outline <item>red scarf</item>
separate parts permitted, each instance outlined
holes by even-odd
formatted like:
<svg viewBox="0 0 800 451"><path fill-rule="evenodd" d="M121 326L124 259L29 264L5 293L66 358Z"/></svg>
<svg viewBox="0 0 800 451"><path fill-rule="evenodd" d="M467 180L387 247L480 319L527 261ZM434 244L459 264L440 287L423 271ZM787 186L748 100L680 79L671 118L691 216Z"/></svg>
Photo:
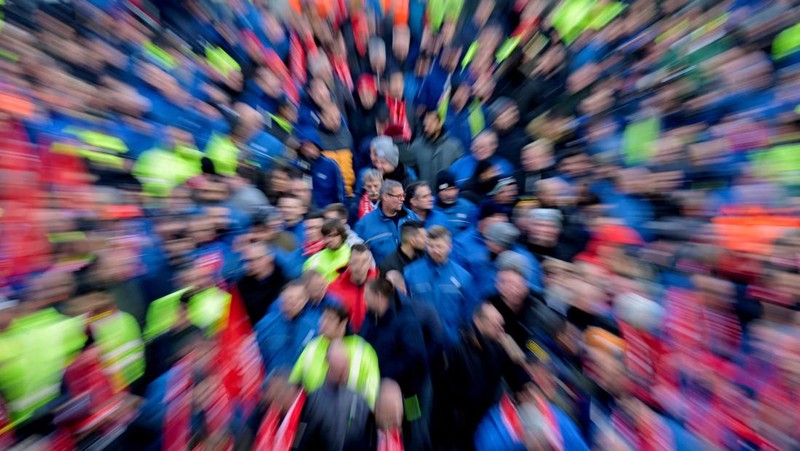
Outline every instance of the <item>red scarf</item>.
<svg viewBox="0 0 800 451"><path fill-rule="evenodd" d="M304 49L300 39L296 33L292 33L290 37L289 70L292 78L301 85L305 85L307 81L306 62L306 57Z"/></svg>
<svg viewBox="0 0 800 451"><path fill-rule="evenodd" d="M294 442L301 414L306 397L305 392L301 391L284 417L281 420L279 411L274 407L270 407L264 419L261 424L257 435L254 449L261 451L290 451Z"/></svg>
<svg viewBox="0 0 800 451"><path fill-rule="evenodd" d="M378 440L378 451L404 451L401 432L399 428L394 428L387 432L379 431Z"/></svg>
<svg viewBox="0 0 800 451"><path fill-rule="evenodd" d="M390 115L389 125L385 134L392 136L397 136L401 137L403 141L410 141L411 137L411 130L406 111L406 100L393 98L387 94L386 100Z"/></svg>
<svg viewBox="0 0 800 451"><path fill-rule="evenodd" d="M311 256L324 249L325 245L324 240L319 240L312 242L306 242L303 246L303 256Z"/></svg>
<svg viewBox="0 0 800 451"><path fill-rule="evenodd" d="M354 88L354 85L350 71L348 63L347 58L342 56L338 57L330 55L328 57L331 63L334 75L340 79L348 88L348 90L352 92Z"/></svg>
<svg viewBox="0 0 800 451"><path fill-rule="evenodd" d="M364 193L361 198L358 209L358 219L360 219L369 213L375 210L376 206L370 199L368 194Z"/></svg>

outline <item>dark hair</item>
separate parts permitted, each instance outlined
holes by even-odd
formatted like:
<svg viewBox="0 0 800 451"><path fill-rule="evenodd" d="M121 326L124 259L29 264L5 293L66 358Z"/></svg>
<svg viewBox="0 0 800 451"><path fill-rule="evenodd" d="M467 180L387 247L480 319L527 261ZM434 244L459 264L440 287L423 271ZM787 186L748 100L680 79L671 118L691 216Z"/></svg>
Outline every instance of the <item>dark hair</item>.
<svg viewBox="0 0 800 451"><path fill-rule="evenodd" d="M348 220L348 211L344 204L340 203L329 204L324 210L324 213L334 213L338 215L341 219Z"/></svg>
<svg viewBox="0 0 800 451"><path fill-rule="evenodd" d="M410 206L410 202L416 195L418 190L422 187L430 187L426 181L417 181L410 184L406 189L406 204Z"/></svg>
<svg viewBox="0 0 800 451"><path fill-rule="evenodd" d="M419 221L408 221L402 225L400 229L401 237L401 242L407 242L411 237L416 235L422 229L424 229L424 224Z"/></svg>
<svg viewBox="0 0 800 451"><path fill-rule="evenodd" d="M395 288L392 283L383 277L378 277L380 278L373 279L367 282L366 289L368 289L375 293L388 299L391 299L394 293Z"/></svg>
<svg viewBox="0 0 800 451"><path fill-rule="evenodd" d="M319 219L325 220L324 219L324 217L321 211L318 210L314 210L307 213L304 218L304 221Z"/></svg>
<svg viewBox="0 0 800 451"><path fill-rule="evenodd" d="M321 229L322 236L330 236L335 234L344 238L346 235L346 230L339 220L335 219L331 219L325 221Z"/></svg>
<svg viewBox="0 0 800 451"><path fill-rule="evenodd" d="M351 254L356 253L363 253L370 252L369 248L364 244L363 243L360 243L353 245L351 249Z"/></svg>
<svg viewBox="0 0 800 451"><path fill-rule="evenodd" d="M348 309L344 306L340 304L336 303L327 303L324 309L326 311L330 311L336 314L340 321L345 321L349 319L349 313Z"/></svg>
<svg viewBox="0 0 800 451"><path fill-rule="evenodd" d="M428 234L429 239L446 239L451 240L451 234L448 229L442 226L437 225L430 228Z"/></svg>
<svg viewBox="0 0 800 451"><path fill-rule="evenodd" d="M210 175L217 175L217 174L214 162L210 158L206 157L202 157L201 162L201 169L203 174Z"/></svg>

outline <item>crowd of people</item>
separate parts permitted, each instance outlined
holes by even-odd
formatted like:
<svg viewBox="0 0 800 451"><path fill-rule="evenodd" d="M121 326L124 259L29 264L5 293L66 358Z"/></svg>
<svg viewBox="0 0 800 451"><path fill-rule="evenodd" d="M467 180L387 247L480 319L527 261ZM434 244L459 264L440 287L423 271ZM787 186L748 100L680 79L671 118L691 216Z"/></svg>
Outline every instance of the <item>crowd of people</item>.
<svg viewBox="0 0 800 451"><path fill-rule="evenodd" d="M0 7L0 449L512 450L800 450L800 202L800 6L796 0L114 0L10 1Z"/></svg>

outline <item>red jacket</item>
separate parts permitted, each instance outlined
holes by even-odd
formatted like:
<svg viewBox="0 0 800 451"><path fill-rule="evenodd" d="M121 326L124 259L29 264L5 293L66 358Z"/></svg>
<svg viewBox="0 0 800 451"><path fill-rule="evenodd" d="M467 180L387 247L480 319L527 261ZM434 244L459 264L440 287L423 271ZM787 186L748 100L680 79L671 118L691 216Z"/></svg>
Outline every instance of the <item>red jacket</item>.
<svg viewBox="0 0 800 451"><path fill-rule="evenodd" d="M350 270L348 269L328 286L328 293L341 301L343 306L347 308L350 314L350 323L354 332L358 332L364 320L366 313L366 306L364 298L364 285L358 286L351 281ZM379 272L376 268L372 268L367 275L367 281L378 277Z"/></svg>

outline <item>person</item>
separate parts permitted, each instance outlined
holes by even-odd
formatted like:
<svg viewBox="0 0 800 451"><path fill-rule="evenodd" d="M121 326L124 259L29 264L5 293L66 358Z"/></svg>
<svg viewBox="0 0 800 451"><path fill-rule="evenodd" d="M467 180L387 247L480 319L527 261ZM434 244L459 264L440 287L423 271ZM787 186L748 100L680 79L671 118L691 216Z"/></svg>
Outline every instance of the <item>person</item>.
<svg viewBox="0 0 800 451"><path fill-rule="evenodd" d="M473 139L484 127L484 120L483 107L474 98L471 85L462 76L455 74L451 77L450 90L451 94L447 106L447 110L444 119L444 129L461 144L462 149L469 149Z"/></svg>
<svg viewBox="0 0 800 451"><path fill-rule="evenodd" d="M496 133L491 130L485 130L476 136L473 140L471 146L471 154L463 157L453 164L450 169L456 178L456 182L459 188L464 188L467 182L471 180L476 174L480 162L485 162L493 168L496 176L508 176L514 173L514 166L502 157L495 154L498 147L498 141Z"/></svg>
<svg viewBox="0 0 800 451"><path fill-rule="evenodd" d="M437 399L434 405L437 412L434 416L435 422L432 429L435 443L449 449L474 449L473 435L462 431L476 431L479 424L489 410L500 400L503 380L515 391L520 390L530 379L523 369L509 356L509 351L522 353L519 349L506 349L508 341L504 332L502 315L489 303L481 303L472 314L470 324L464 328L456 345L447 352L448 367L435 388Z"/></svg>
<svg viewBox="0 0 800 451"><path fill-rule="evenodd" d="M364 141L374 136L375 132L375 126L378 110L383 101L378 95L375 79L371 74L363 74L357 80L356 87L355 110L349 112L348 116L348 120L355 144L354 149L362 149L362 145ZM354 168L357 174L365 164L358 159L354 158Z"/></svg>
<svg viewBox="0 0 800 451"><path fill-rule="evenodd" d="M371 345L377 354L382 376L393 380L400 385L405 403L409 407L406 411L406 421L410 424L408 437L406 441L408 449L423 449L429 446L427 419L422 418L421 403L426 404L431 401L424 396L423 390L428 377L428 359L421 327L413 312L409 306L404 306L395 299L395 288L387 279L379 278L368 282L365 288L364 296L369 313L359 333Z"/></svg>
<svg viewBox="0 0 800 451"><path fill-rule="evenodd" d="M423 117L423 133L414 140L408 151L415 156L415 163L420 180L425 181L430 185L434 185L438 173L449 168L459 159L464 156L464 150L459 141L451 137L443 131L441 118L436 110L432 109L426 112Z"/></svg>
<svg viewBox="0 0 800 451"><path fill-rule="evenodd" d="M301 383L307 392L311 393L323 386L329 369L326 356L331 345L343 348L352 367L346 379L347 385L359 393L366 401L370 407L374 407L380 383L380 372L377 357L373 348L362 337L348 334L349 326L349 312L339 304L331 304L326 306L319 325L319 336L311 341L304 349L294 366L290 378L291 383Z"/></svg>
<svg viewBox="0 0 800 451"><path fill-rule="evenodd" d="M296 196L292 195L284 195L278 199L277 207L282 217L285 227L285 231L290 233L296 241L293 248L301 247L305 240L305 236L303 224L303 217L307 212L303 205L302 200Z"/></svg>
<svg viewBox="0 0 800 451"><path fill-rule="evenodd" d="M476 205L460 196L460 191L455 182L455 176L448 170L440 172L437 176L436 187L437 194L434 209L439 211L447 216L446 226L453 236L455 236L476 224L478 209Z"/></svg>
<svg viewBox="0 0 800 451"><path fill-rule="evenodd" d="M141 183L145 194L154 197L167 197L172 189L201 173L200 161L203 153L196 149L191 134L184 130L174 127L167 127L167 139L163 146L156 147L146 151L140 155L132 169L132 173Z"/></svg>
<svg viewBox="0 0 800 451"><path fill-rule="evenodd" d="M516 171L517 184L519 187L520 195L525 199L532 199L536 197L537 189L537 183L541 180L551 178L556 176L556 165L553 153L553 143L549 140L545 138L541 138L523 147L521 154L521 168Z"/></svg>
<svg viewBox="0 0 800 451"><path fill-rule="evenodd" d="M303 280L295 280L286 285L275 304L277 308L273 308L256 324L255 331L264 366L268 372L283 368L290 368L296 361L302 351L315 334L318 325L317 317L304 314L310 301L306 285Z"/></svg>
<svg viewBox="0 0 800 451"><path fill-rule="evenodd" d="M401 183L404 188L417 179L416 175L413 170L400 160L400 152L397 145L387 136L380 136L373 139L370 148L371 165L382 172L384 180L393 180Z"/></svg>
<svg viewBox="0 0 800 451"><path fill-rule="evenodd" d="M496 181L493 188L487 194L489 200L502 208L510 216L518 200L518 190L515 178L511 176L499 178L494 178L493 181Z"/></svg>
<svg viewBox="0 0 800 451"><path fill-rule="evenodd" d="M506 333L513 338L520 347L524 347L530 337L535 337L541 341L548 340L555 335L552 328L558 323L558 314L540 299L534 296L527 282L530 276L531 269L529 261L523 256L512 251L506 251L497 256L497 264L498 270L495 285L497 293L487 299L503 316Z"/></svg>
<svg viewBox="0 0 800 451"><path fill-rule="evenodd" d="M253 215L259 210L264 207L269 206L269 201L263 192L254 186L254 182L258 175L253 166L244 164L240 164L237 168L234 176L227 179L230 186L231 195L227 203L234 209L243 213L247 216L248 221L252 221Z"/></svg>
<svg viewBox="0 0 800 451"><path fill-rule="evenodd" d="M304 173L305 177L311 180L313 187L311 194L314 205L320 209L332 203L343 203L346 195L345 182L340 169L335 161L322 154L321 147L321 142L315 131L307 131L301 141L298 157L295 163Z"/></svg>
<svg viewBox="0 0 800 451"><path fill-rule="evenodd" d="M380 274L387 275L392 271L398 271L402 274L406 266L411 263L424 256L427 239L427 232L424 225L418 221L408 221L401 228L401 243L397 250L391 254L378 266Z"/></svg>
<svg viewBox="0 0 800 451"><path fill-rule="evenodd" d="M288 280L279 264L276 264L275 257L266 244L257 242L247 245L242 251L242 264L247 272L237 283L237 288L247 311L251 324L256 324L264 317L270 306L277 299L277 295Z"/></svg>
<svg viewBox="0 0 800 451"><path fill-rule="evenodd" d="M454 260L461 265L475 278L477 286L480 291L479 296L485 298L493 293L496 274L496 257L505 250L511 250L524 256L529 262L532 269L528 282L533 290L540 291L542 286L540 266L533 256L516 243L519 236L519 230L509 223L507 214L494 204L485 204L481 208L477 227L462 233L456 240L456 246L454 252Z"/></svg>
<svg viewBox="0 0 800 451"><path fill-rule="evenodd" d="M383 174L377 169L372 168L365 170L362 176L363 184L363 193L357 207L357 218L359 220L369 213L375 210L380 199L380 189L383 182Z"/></svg>
<svg viewBox="0 0 800 451"><path fill-rule="evenodd" d="M417 219L415 214L407 209L403 205L405 194L403 187L399 182L392 180L385 180L381 188L379 208L363 217L355 226L355 232L364 239L372 253L376 263L380 264L390 253L394 251L401 242L400 229L405 222Z"/></svg>
<svg viewBox="0 0 800 451"><path fill-rule="evenodd" d="M459 337L459 331L467 321L476 304L474 279L465 269L451 260L450 255L452 248L451 236L445 227L435 226L428 231L426 250L427 256L406 266L403 274L407 285L408 295L411 299L421 300L432 304L440 317L444 329L446 342L452 344L457 342Z"/></svg>
<svg viewBox="0 0 800 451"><path fill-rule="evenodd" d="M341 226L345 228L346 235L345 243L349 248L356 244L363 243L363 240L352 230L348 224L349 215L347 208L342 204L337 203L329 205L324 209L323 214L326 220L337 220Z"/></svg>
<svg viewBox="0 0 800 451"><path fill-rule="evenodd" d="M405 99L404 94L405 85L403 71L394 68L389 77L388 89L386 91L386 105L388 106L390 117L389 125L386 134L404 143L410 143L412 138L411 119L413 112L413 106Z"/></svg>
<svg viewBox="0 0 800 451"><path fill-rule="evenodd" d="M362 396L351 388L352 365L357 364L353 362L344 344L338 341L330 344L324 357L327 369L324 382L319 388L308 395L303 407L296 439L297 449L306 450L341 451L349 450L366 451L375 449L377 442L377 431L374 417L369 406Z"/></svg>
<svg viewBox="0 0 800 451"><path fill-rule="evenodd" d="M350 323L354 331L358 332L364 320L366 312L366 307L364 299L364 288L366 283L378 276L378 272L374 265L372 255L366 245L358 244L351 249L349 261L345 270L338 275L330 284L328 288L329 294L341 300L344 306L350 313Z"/></svg>
<svg viewBox="0 0 800 451"><path fill-rule="evenodd" d="M520 112L516 103L513 99L506 97L499 97L488 108L489 122L493 130L497 133L498 141L498 150L497 155L510 162L518 162L521 158L521 152L524 146L530 142L528 135L520 125Z"/></svg>
<svg viewBox="0 0 800 451"><path fill-rule="evenodd" d="M340 171L344 185L346 197L352 196L353 188L355 181L355 175L353 171L353 157L354 149L352 136L346 126L343 118L341 112L335 104L329 103L323 107L321 114L321 121L318 128L320 146L323 155L334 161L337 165ZM319 204L318 207L322 208L328 204Z"/></svg>
<svg viewBox="0 0 800 451"><path fill-rule="evenodd" d="M421 181L412 183L407 189L406 194L406 207L410 209L428 229L436 225L446 226L447 218L444 214L434 209L434 197L431 189L427 182Z"/></svg>
<svg viewBox="0 0 800 451"><path fill-rule="evenodd" d="M303 266L304 271L311 268L319 272L328 280L332 281L338 277L341 268L347 265L350 258L350 247L345 243L346 237L346 229L338 219L329 219L323 225L321 231L325 248L314 254L307 260Z"/></svg>
<svg viewBox="0 0 800 451"><path fill-rule="evenodd" d="M400 386L394 380L384 378L381 383L379 395L376 405L375 416L378 429L378 449L382 451L403 451L403 432L402 428L404 412L403 403L403 397Z"/></svg>

